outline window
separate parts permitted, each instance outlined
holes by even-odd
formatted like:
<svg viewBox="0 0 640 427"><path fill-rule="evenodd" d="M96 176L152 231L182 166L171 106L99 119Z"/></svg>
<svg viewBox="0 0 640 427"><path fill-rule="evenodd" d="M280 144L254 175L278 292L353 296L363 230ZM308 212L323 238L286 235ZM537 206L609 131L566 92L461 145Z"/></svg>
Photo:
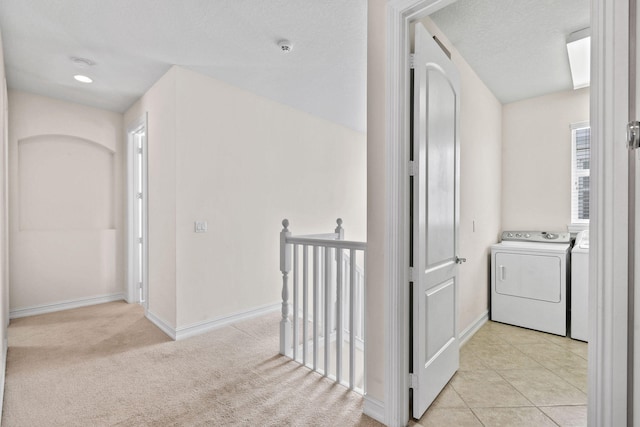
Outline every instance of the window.
<svg viewBox="0 0 640 427"><path fill-rule="evenodd" d="M589 202L590 180L590 128L588 123L579 123L571 125L572 149L572 177L571 220L572 224L589 224Z"/></svg>

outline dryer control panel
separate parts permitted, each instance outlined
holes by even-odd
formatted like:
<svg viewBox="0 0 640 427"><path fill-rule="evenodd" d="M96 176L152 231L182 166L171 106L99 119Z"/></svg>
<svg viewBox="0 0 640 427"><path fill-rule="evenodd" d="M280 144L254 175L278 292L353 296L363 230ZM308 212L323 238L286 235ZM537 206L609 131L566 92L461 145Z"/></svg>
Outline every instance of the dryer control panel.
<svg viewBox="0 0 640 427"><path fill-rule="evenodd" d="M503 241L528 241L533 242L556 243L570 243L570 233L566 232L531 231L503 231L501 239Z"/></svg>

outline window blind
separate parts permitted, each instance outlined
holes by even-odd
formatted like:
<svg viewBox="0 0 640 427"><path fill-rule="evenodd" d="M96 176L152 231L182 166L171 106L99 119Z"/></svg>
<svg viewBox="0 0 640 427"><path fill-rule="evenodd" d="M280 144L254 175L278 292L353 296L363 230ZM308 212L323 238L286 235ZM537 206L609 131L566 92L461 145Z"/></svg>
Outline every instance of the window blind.
<svg viewBox="0 0 640 427"><path fill-rule="evenodd" d="M590 180L590 127L586 124L572 125L572 180L571 219L573 224L588 223L589 219L589 202Z"/></svg>

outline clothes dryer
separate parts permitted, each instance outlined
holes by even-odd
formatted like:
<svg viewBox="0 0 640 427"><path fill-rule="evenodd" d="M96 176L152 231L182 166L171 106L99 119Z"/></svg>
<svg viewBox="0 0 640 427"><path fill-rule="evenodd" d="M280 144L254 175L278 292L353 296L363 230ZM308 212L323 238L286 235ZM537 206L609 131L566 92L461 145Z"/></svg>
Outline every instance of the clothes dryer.
<svg viewBox="0 0 640 427"><path fill-rule="evenodd" d="M581 231L577 236L575 244L572 251L571 262L571 315L570 334L571 338L584 341L588 341L588 302L589 262L589 230Z"/></svg>
<svg viewBox="0 0 640 427"><path fill-rule="evenodd" d="M491 293L491 320L559 335L567 336L567 287L568 265L570 250L570 233L537 231L504 231L502 235L501 243L492 246Z"/></svg>

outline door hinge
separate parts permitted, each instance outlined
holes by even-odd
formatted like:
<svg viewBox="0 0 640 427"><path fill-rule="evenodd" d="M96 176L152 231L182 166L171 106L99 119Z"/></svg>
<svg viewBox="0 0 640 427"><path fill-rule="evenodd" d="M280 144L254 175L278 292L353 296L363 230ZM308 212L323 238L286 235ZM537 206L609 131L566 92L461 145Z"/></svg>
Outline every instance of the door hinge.
<svg viewBox="0 0 640 427"><path fill-rule="evenodd" d="M627 145L628 149L633 150L640 148L640 121L632 121L627 124Z"/></svg>
<svg viewBox="0 0 640 427"><path fill-rule="evenodd" d="M409 175L410 176L415 176L417 172L417 166L415 161L409 161L408 167Z"/></svg>
<svg viewBox="0 0 640 427"><path fill-rule="evenodd" d="M414 389L414 390L418 388L418 377L416 374L412 373L410 373L409 376L409 388Z"/></svg>
<svg viewBox="0 0 640 427"><path fill-rule="evenodd" d="M140 146L138 149L138 153L141 154L143 153L143 150Z"/></svg>
<svg viewBox="0 0 640 427"><path fill-rule="evenodd" d="M411 282L415 282L415 269L413 267L409 267L409 281Z"/></svg>
<svg viewBox="0 0 640 427"><path fill-rule="evenodd" d="M141 199L143 198L143 194L141 192L136 194L137 199Z"/></svg>
<svg viewBox="0 0 640 427"><path fill-rule="evenodd" d="M415 53L411 53L409 56L409 67L410 69L414 69L415 67Z"/></svg>

